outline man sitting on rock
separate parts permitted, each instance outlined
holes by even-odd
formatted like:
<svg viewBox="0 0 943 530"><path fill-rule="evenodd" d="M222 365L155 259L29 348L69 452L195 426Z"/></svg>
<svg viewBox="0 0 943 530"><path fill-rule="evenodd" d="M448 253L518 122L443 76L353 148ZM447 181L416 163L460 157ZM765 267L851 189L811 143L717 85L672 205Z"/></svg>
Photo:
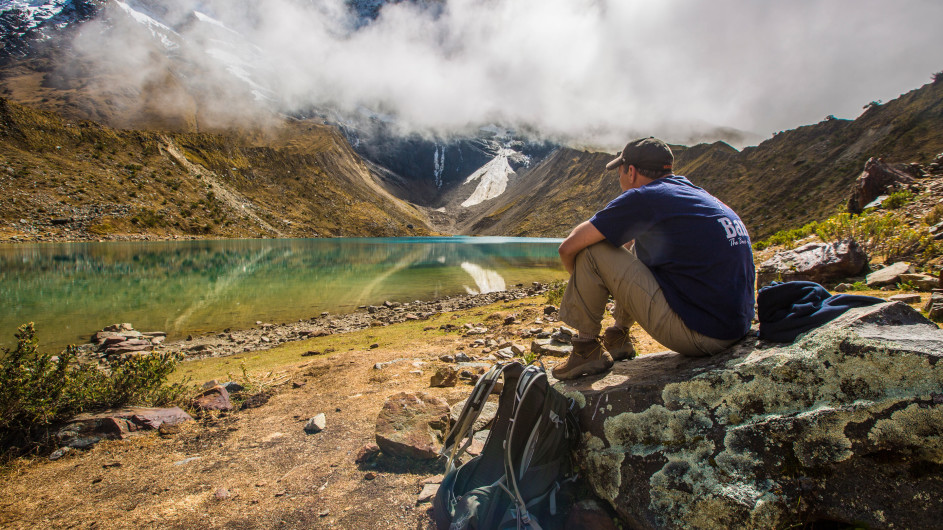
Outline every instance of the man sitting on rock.
<svg viewBox="0 0 943 530"><path fill-rule="evenodd" d="M560 318L580 332L573 342L573 353L551 371L557 379L565 380L608 371L615 360L630 359L636 356L628 330L635 321L661 344L686 356L708 356L723 350L747 334L754 314L754 268L750 238L740 218L729 207L682 176L672 174L673 154L666 143L652 137L629 142L619 156L607 164L607 170L618 169L622 193L589 220L578 225L558 248L561 260L571 275L561 304ZM600 342L601 322L610 294L615 301L615 325L606 329Z"/></svg>

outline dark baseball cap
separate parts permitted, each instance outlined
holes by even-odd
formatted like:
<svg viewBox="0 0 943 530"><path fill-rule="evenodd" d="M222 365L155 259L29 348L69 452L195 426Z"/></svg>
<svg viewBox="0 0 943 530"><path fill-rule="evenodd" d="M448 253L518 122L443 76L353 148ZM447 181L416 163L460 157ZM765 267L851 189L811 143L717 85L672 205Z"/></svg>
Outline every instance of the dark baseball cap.
<svg viewBox="0 0 943 530"><path fill-rule="evenodd" d="M613 170L624 164L632 165L640 169L659 170L671 170L673 166L673 155L668 145L664 142L653 137L633 140L628 143L618 156L607 164L606 169Z"/></svg>

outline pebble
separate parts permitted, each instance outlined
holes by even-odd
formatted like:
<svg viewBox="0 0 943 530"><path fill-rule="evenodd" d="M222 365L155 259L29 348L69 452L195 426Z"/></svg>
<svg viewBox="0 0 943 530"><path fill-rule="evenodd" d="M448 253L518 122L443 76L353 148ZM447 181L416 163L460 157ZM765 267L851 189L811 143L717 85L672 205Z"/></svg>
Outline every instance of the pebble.
<svg viewBox="0 0 943 530"><path fill-rule="evenodd" d="M324 430L326 426L326 417L324 413L320 413L315 416L309 419L304 428L304 431L309 434L313 434L318 433Z"/></svg>

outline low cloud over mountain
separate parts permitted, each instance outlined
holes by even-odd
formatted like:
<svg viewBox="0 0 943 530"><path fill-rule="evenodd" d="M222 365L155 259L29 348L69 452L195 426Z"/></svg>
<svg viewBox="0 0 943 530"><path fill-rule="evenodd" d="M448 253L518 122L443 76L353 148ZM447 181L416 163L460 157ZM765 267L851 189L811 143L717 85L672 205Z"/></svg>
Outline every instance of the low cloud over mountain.
<svg viewBox="0 0 943 530"><path fill-rule="evenodd" d="M83 57L109 71L123 70L131 82L147 85L167 75L166 57L184 62L188 86L214 95L237 116L247 112L243 105L224 104L236 84L257 102L290 113L330 107L346 113L364 108L396 117L401 127L444 134L491 122L572 141L616 149L629 135L652 133L682 144L715 136L724 128L759 134L732 143L751 143L780 130L820 120L827 115L854 118L868 101L891 98L926 81L943 63L943 35L938 26L943 17L943 4L934 0L916 0L894 4L877 0L750 2L723 0L713 2L584 0L426 0L391 2L356 0L172 0L160 1L131 0L108 2L109 22L86 28L76 44Z"/></svg>

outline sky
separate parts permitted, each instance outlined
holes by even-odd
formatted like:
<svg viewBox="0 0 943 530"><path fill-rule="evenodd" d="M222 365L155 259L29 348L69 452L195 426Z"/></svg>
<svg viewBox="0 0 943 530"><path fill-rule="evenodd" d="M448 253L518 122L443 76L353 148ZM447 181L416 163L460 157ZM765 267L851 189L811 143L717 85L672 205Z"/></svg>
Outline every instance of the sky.
<svg viewBox="0 0 943 530"><path fill-rule="evenodd" d="M346 112L365 108L394 116L405 129L446 134L489 123L538 131L543 135L603 147L618 147L631 137L655 135L680 144L708 139L718 127L749 132L752 144L779 131L822 121L828 114L853 120L870 101L887 101L929 82L933 73L943 71L943 3L939 0L708 0L422 0L385 5L374 22L357 27L343 0L165 0L163 19L188 40L201 39L216 60L228 53L240 55L239 70L254 80L286 112L328 105ZM220 34L207 34L207 24L174 24L195 8L245 37L250 53L221 45ZM91 50L105 60L118 49L137 73L147 71L147 54L128 54L134 42L106 42ZM110 39L140 39L140 32L117 32ZM223 83L216 75L203 86Z"/></svg>

